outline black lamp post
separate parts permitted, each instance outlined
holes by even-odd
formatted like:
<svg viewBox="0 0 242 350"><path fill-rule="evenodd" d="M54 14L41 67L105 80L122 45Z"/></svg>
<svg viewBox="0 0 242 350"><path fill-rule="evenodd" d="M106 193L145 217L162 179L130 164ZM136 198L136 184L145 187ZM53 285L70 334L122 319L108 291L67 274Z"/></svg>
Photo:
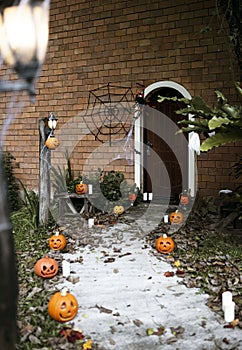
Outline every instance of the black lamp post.
<svg viewBox="0 0 242 350"><path fill-rule="evenodd" d="M35 94L33 83L44 61L45 56L48 43L48 29L49 7L49 0L47 1L21 1L19 6L11 6L4 9L0 15L0 49L2 57L6 64L14 68L14 69L20 77L25 80L22 82L10 82L2 81L0 84L0 91L6 91L27 90L31 95Z"/></svg>
<svg viewBox="0 0 242 350"><path fill-rule="evenodd" d="M0 81L0 92L26 90L31 96L35 95L34 83L45 57L48 40L48 20L49 0L43 2L21 1L18 6L13 6L3 9L0 15L0 47L1 55L6 64L11 66L23 81ZM17 333L16 319L17 313L18 286L12 229L8 207L7 185L6 183L2 161L2 150L0 150L0 263L2 267L2 272L0 282L0 347L5 350L14 350L16 345Z"/></svg>
<svg viewBox="0 0 242 350"><path fill-rule="evenodd" d="M48 126L51 131L52 132L50 132L52 136L54 133L54 131L56 128L58 120L54 115L52 112L51 112L48 119Z"/></svg>

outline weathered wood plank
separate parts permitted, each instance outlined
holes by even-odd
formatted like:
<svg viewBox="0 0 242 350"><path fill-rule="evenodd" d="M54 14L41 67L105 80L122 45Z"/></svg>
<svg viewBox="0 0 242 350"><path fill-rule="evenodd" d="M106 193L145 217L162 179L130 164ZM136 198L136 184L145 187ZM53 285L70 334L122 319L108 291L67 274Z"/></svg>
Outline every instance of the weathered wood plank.
<svg viewBox="0 0 242 350"><path fill-rule="evenodd" d="M51 151L45 146L45 142L48 135L46 128L45 122L42 118L39 121L39 133L40 137L39 150L40 159L39 166L40 166L39 173L39 226L46 226L49 221L50 199L50 178L51 156Z"/></svg>

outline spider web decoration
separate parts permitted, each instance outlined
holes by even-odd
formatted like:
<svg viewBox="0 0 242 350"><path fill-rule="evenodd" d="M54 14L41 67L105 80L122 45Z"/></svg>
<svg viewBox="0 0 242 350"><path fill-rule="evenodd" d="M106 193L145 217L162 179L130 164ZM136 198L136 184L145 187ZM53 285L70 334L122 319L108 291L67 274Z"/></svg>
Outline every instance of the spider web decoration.
<svg viewBox="0 0 242 350"><path fill-rule="evenodd" d="M133 93L131 87L116 86L109 83L108 84L93 90L89 91L88 106L87 111L84 118L90 133L94 135L95 139L103 143L109 141L110 143L117 138L125 138L128 134L134 122L134 116L135 98Z"/></svg>

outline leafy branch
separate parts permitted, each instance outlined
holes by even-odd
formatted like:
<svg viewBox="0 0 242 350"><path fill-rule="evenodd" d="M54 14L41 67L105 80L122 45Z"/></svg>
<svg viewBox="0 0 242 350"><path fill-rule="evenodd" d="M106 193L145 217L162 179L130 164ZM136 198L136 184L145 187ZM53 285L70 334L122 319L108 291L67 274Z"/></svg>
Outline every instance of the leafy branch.
<svg viewBox="0 0 242 350"><path fill-rule="evenodd" d="M158 98L158 102L162 102L165 100L179 101L185 103L186 107L178 110L176 113L191 118L183 120L177 123L183 125L179 132L196 132L205 138L201 145L201 151L207 152L213 148L229 143L238 141L242 141L242 105L230 105L224 95L219 91L215 91L217 98L217 102L214 107L206 104L201 97L196 96L191 99L185 99L163 97L159 96ZM242 98L242 90L239 83L235 83L235 87L238 92L240 97Z"/></svg>

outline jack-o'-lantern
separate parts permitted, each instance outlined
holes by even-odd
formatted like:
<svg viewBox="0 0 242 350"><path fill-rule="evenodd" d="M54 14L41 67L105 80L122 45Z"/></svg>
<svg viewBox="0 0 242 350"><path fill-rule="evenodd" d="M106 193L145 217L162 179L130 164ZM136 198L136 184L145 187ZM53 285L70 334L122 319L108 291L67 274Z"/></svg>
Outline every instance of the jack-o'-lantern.
<svg viewBox="0 0 242 350"><path fill-rule="evenodd" d="M119 206L115 206L113 210L114 214L120 215L124 213L125 210L123 206L121 205Z"/></svg>
<svg viewBox="0 0 242 350"><path fill-rule="evenodd" d="M57 232L49 238L49 245L51 249L56 251L59 250L64 249L66 245L66 239L64 235Z"/></svg>
<svg viewBox="0 0 242 350"><path fill-rule="evenodd" d="M65 287L61 292L57 292L53 294L49 301L48 306L48 312L51 317L55 320L61 322L67 322L73 319L76 315L78 311L78 303L75 297L75 296L68 292L68 291Z"/></svg>
<svg viewBox="0 0 242 350"><path fill-rule="evenodd" d="M158 237L156 241L156 247L157 251L164 254L168 254L172 252L173 252L174 248L175 248L175 244L174 240L170 237L169 237L165 234L163 234L163 236Z"/></svg>
<svg viewBox="0 0 242 350"><path fill-rule="evenodd" d="M190 204L189 203L189 199L188 196L182 195L181 195L180 199L180 203L186 205Z"/></svg>
<svg viewBox="0 0 242 350"><path fill-rule="evenodd" d="M134 193L130 194L129 195L129 200L133 202L136 200L136 194Z"/></svg>
<svg viewBox="0 0 242 350"><path fill-rule="evenodd" d="M176 210L176 211L171 213L169 218L171 223L174 224L181 224L183 221L183 215L180 211Z"/></svg>
<svg viewBox="0 0 242 350"><path fill-rule="evenodd" d="M48 137L45 143L45 145L48 147L46 148L52 149L56 149L59 145L59 140L53 135L52 135Z"/></svg>
<svg viewBox="0 0 242 350"><path fill-rule="evenodd" d="M51 278L55 276L58 272L58 264L56 260L47 256L45 256L37 261L34 267L34 271L36 274L37 275L43 278Z"/></svg>
<svg viewBox="0 0 242 350"><path fill-rule="evenodd" d="M180 204L184 205L188 205L189 203L189 196L187 190L184 190L180 195Z"/></svg>
<svg viewBox="0 0 242 350"><path fill-rule="evenodd" d="M88 190L88 185L86 184L84 184L81 182L77 184L75 188L75 192L80 195L85 194L86 194Z"/></svg>

